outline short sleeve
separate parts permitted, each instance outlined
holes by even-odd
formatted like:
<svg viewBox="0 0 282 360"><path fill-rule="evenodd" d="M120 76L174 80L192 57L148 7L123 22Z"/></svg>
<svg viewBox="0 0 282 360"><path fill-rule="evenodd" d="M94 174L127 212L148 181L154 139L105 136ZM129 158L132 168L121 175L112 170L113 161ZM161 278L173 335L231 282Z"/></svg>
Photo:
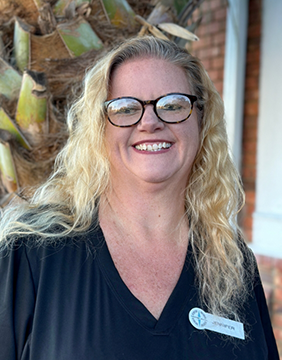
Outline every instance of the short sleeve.
<svg viewBox="0 0 282 360"><path fill-rule="evenodd" d="M33 314L35 301L35 290L30 265L26 254L25 245L19 246L19 248L7 251L6 253L0 252L0 350L0 360L12 360L21 359L24 352L27 341L32 329Z"/></svg>

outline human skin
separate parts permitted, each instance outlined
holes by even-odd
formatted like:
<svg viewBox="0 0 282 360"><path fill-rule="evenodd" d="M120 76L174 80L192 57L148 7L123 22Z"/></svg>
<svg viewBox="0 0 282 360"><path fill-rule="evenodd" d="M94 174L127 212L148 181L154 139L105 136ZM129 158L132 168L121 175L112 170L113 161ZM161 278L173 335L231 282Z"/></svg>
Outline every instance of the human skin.
<svg viewBox="0 0 282 360"><path fill-rule="evenodd" d="M107 123L105 136L111 165L111 178L113 183L120 182L124 184L128 182L169 183L177 183L184 189L186 185L189 173L197 151L199 142L199 130L195 109L189 119L179 124L168 124L159 120L153 110L153 105L147 105L141 121L137 125L127 128L119 128ZM188 82L184 70L166 61L154 58L144 58L125 62L114 71L111 80L109 99L125 96L132 96L142 100L151 100L172 92L191 94ZM158 144L163 142L170 143L171 147L155 152L138 150L134 146L142 144Z"/></svg>

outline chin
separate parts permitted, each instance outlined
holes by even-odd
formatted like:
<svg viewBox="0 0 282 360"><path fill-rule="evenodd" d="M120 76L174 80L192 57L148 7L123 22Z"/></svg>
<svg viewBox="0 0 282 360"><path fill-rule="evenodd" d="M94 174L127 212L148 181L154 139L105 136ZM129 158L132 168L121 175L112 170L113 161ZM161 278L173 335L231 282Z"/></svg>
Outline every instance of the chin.
<svg viewBox="0 0 282 360"><path fill-rule="evenodd" d="M138 173L140 174L136 174L137 178L147 183L156 184L160 184L172 181L176 181L176 180L173 175L169 174L151 174L153 173L147 174L142 174Z"/></svg>

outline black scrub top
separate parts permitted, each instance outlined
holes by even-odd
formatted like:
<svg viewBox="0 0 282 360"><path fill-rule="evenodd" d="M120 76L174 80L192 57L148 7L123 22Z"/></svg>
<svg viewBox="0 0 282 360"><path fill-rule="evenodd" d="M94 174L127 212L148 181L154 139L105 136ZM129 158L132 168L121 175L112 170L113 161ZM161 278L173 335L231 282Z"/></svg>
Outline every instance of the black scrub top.
<svg viewBox="0 0 282 360"><path fill-rule="evenodd" d="M192 326L188 317L190 310L199 306L198 290L195 284L195 270L188 249L186 262L178 282L159 319L155 319L139 300L133 296L122 280L112 260L100 228L99 227L77 240L66 240L62 246L34 246L31 240L26 239L6 253L0 253L0 360L126 360L230 360L234 359L263 360L275 360L279 359L263 291L258 273L255 280L254 289L241 309L244 318L245 340L235 338L207 330L199 330Z"/></svg>

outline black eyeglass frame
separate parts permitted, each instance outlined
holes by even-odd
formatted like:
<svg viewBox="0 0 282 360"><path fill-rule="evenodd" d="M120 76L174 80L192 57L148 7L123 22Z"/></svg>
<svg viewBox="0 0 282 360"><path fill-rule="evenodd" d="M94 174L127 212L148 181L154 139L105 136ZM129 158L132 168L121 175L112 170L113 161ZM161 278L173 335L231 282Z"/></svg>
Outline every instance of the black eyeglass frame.
<svg viewBox="0 0 282 360"><path fill-rule="evenodd" d="M154 100L146 100L144 101L134 97L128 96L115 98L107 101L104 104L105 110L107 114L108 114L107 110L109 105L114 101L116 100L123 99L133 99L139 102L142 106L142 111L139 119L134 123L130 125L118 125L113 123L109 117L110 116L107 117L109 121L113 126L120 127L131 127L135 125L140 122L142 118L145 111L145 106L148 105L153 105L153 108L154 112L158 118L160 120L165 123L171 124L175 124L180 123L185 121L191 116L194 102L197 101L197 96L183 93L169 93L164 95L163 95ZM180 95L185 96L189 98L191 104L191 108L190 112L187 117L182 120L176 121L175 122L163 120L157 113L156 105L159 100L170 95Z"/></svg>

